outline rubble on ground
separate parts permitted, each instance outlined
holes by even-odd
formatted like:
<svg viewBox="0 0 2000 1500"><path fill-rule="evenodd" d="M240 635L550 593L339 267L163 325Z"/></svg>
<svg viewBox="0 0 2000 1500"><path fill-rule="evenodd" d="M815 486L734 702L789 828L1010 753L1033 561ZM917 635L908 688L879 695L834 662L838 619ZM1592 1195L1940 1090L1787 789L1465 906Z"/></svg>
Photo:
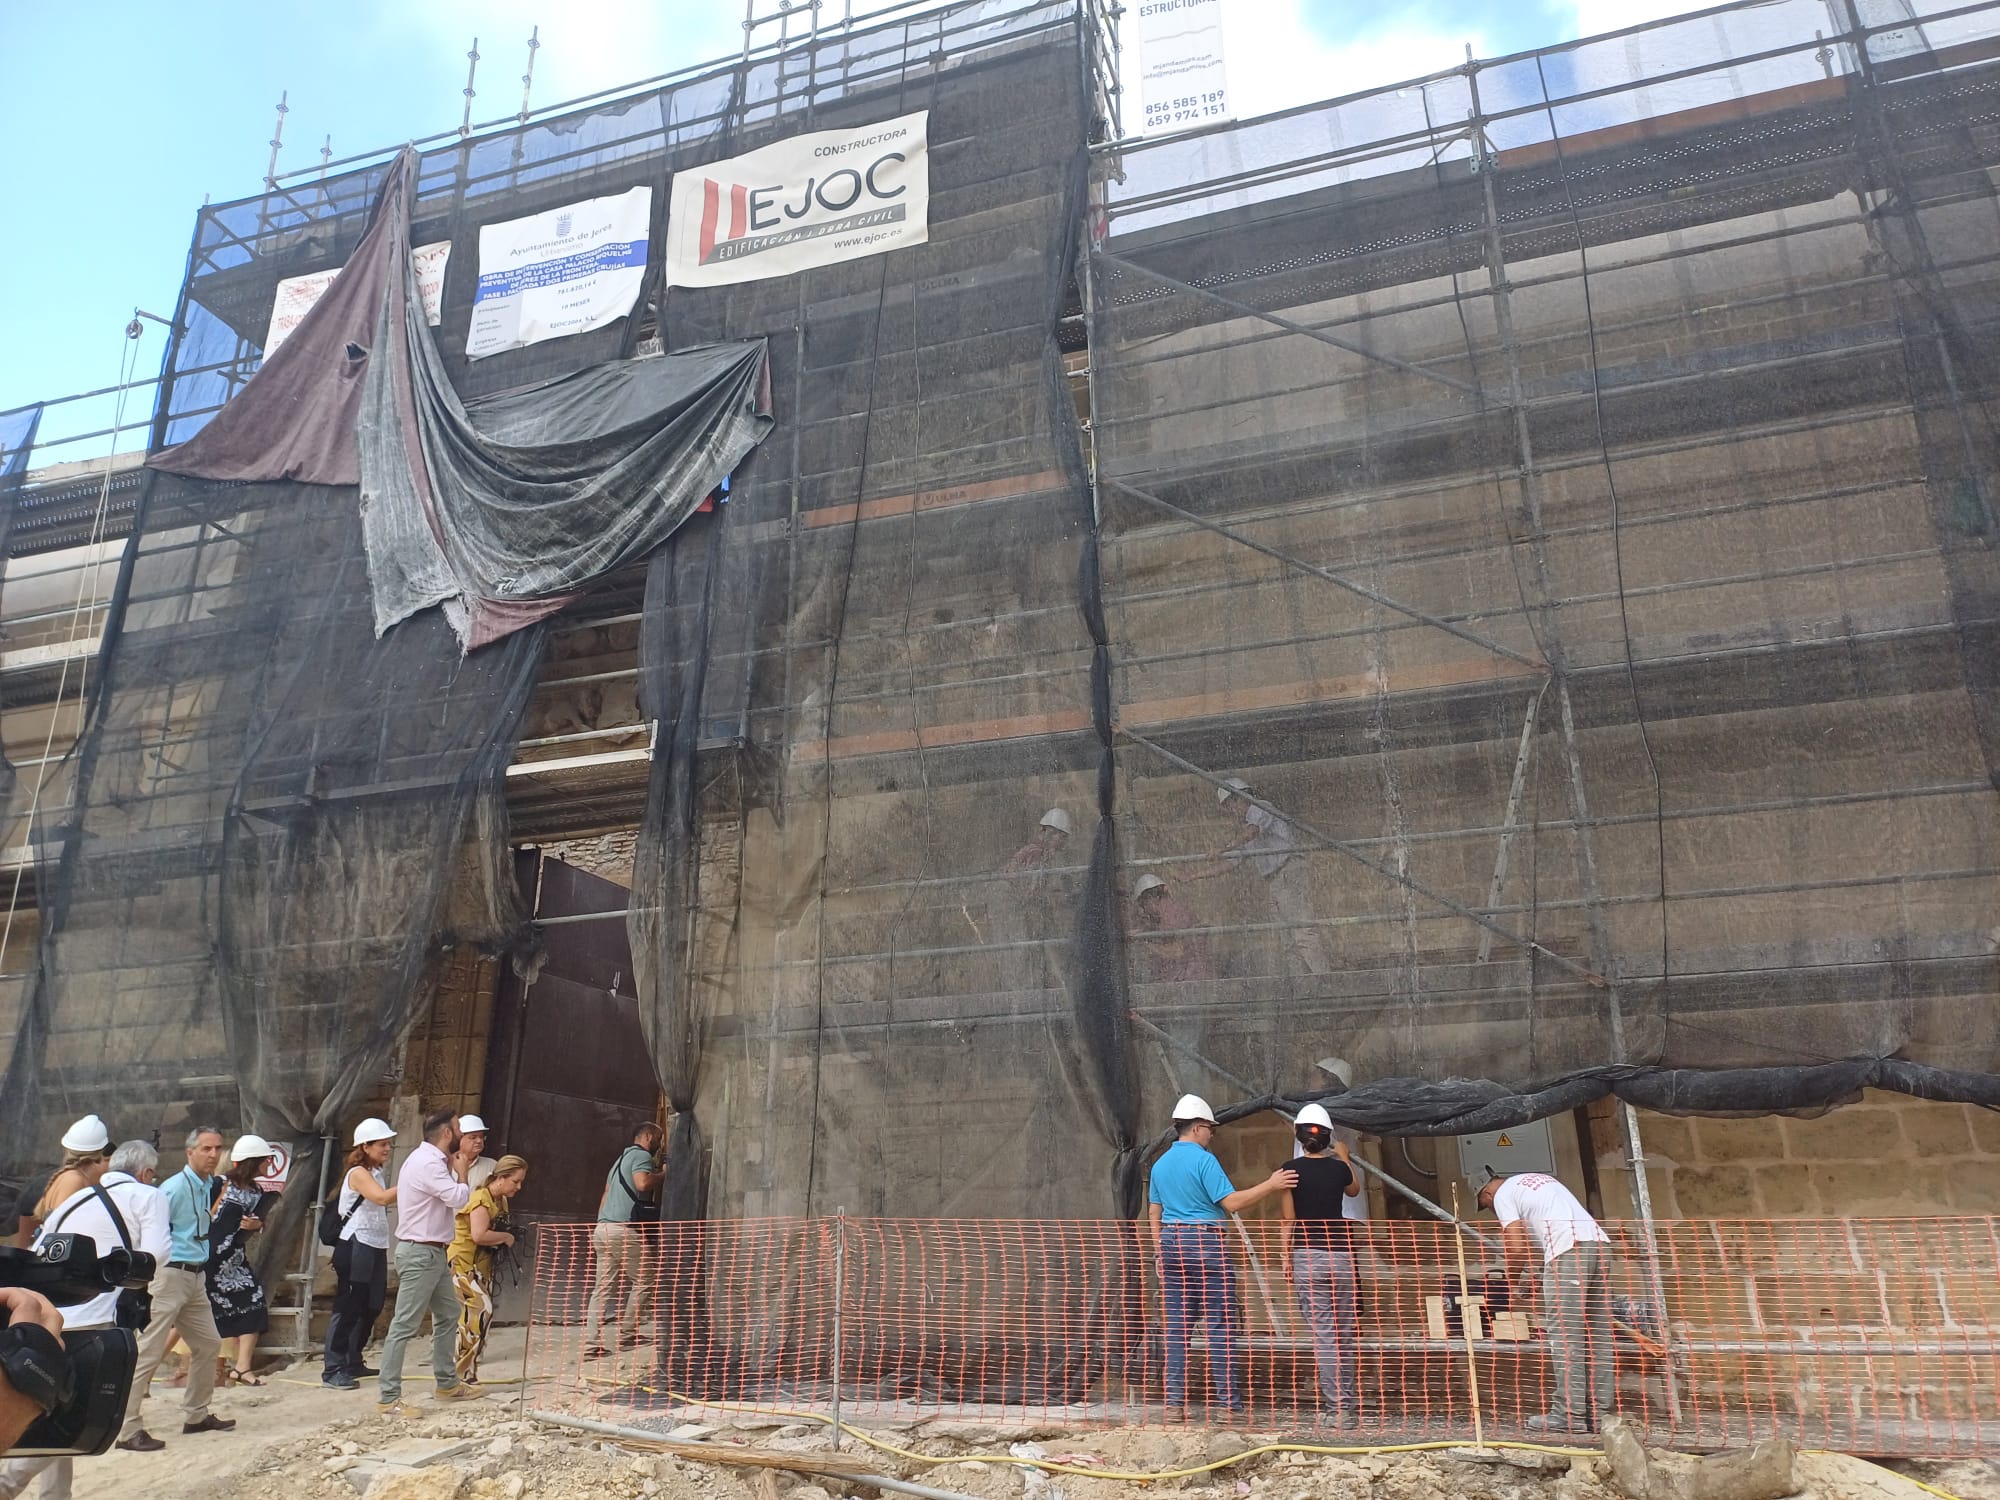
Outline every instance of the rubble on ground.
<svg viewBox="0 0 2000 1500"><path fill-rule="evenodd" d="M1903 1477L1841 1455L1774 1453L1707 1459L1661 1453L1613 1434L1609 1455L1574 1456L1466 1447L1414 1454L1258 1453L1218 1469L1205 1467L1280 1438L1278 1434L1148 1428L1067 1431L1044 1425L1010 1430L936 1420L881 1434L892 1445L940 1462L926 1463L846 1442L843 1449L880 1472L985 1500L1128 1500L1140 1490L1166 1492L1175 1500L1772 1500L1797 1493L1818 1500L1922 1500L1922 1492ZM617 1440L518 1419L506 1409L443 1412L416 1425L372 1416L343 1421L269 1450L219 1500L329 1500L821 1500L874 1499L878 1492L857 1481L782 1471L737 1468L623 1447ZM833 1446L824 1425L779 1421L748 1429L688 1421L684 1416L646 1424L693 1441L809 1458ZM1146 1483L1026 1468L1003 1461L1005 1456L1035 1458L1157 1476ZM1964 1500L1991 1500L1996 1490L1957 1490Z"/></svg>

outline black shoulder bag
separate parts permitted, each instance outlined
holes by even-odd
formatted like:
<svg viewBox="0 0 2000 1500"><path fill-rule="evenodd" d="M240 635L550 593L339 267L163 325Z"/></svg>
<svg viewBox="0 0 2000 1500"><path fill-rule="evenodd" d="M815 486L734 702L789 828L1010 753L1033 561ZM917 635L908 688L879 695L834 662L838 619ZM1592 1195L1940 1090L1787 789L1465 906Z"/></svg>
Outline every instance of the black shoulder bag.
<svg viewBox="0 0 2000 1500"><path fill-rule="evenodd" d="M623 1170L623 1152L615 1168L620 1185L632 1200L634 1205L627 1223L657 1223L660 1218L660 1209L657 1201L650 1201L640 1194L635 1185L625 1177Z"/></svg>
<svg viewBox="0 0 2000 1500"><path fill-rule="evenodd" d="M357 1191L354 1204L344 1213L337 1212L338 1198L346 1183L347 1174L343 1173L340 1183L320 1206L317 1230L320 1243L329 1248L338 1248L345 1227L364 1199Z"/></svg>

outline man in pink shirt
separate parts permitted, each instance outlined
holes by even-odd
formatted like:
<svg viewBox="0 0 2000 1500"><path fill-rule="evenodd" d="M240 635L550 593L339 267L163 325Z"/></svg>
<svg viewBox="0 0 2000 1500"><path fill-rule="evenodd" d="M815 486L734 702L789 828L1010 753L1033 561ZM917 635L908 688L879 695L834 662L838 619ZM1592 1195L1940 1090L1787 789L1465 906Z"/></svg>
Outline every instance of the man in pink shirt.
<svg viewBox="0 0 2000 1500"><path fill-rule="evenodd" d="M459 1158L460 1132L456 1113L445 1110L431 1113L423 1122L423 1141L404 1162L398 1178L394 1261L399 1279L395 1309L382 1351L379 1374L378 1411L393 1415L415 1415L417 1411L401 1402L402 1369L407 1345L417 1333L427 1310L433 1320L433 1369L439 1400L477 1399L485 1394L478 1386L457 1380L455 1368L458 1304L447 1256L458 1211L467 1204L472 1191L463 1179L468 1164Z"/></svg>

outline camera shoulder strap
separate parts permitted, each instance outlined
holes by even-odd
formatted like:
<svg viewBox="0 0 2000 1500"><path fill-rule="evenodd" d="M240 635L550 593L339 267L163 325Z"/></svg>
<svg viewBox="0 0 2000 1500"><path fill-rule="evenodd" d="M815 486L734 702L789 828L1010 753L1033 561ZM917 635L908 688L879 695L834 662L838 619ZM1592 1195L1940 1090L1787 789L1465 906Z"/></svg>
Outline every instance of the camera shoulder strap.
<svg viewBox="0 0 2000 1500"><path fill-rule="evenodd" d="M90 1184L89 1191L103 1205L125 1249L133 1251L134 1245L126 1221L108 1192L99 1184ZM70 1214L85 1201L83 1192L73 1196L54 1220L44 1226L38 1239L55 1234Z"/></svg>

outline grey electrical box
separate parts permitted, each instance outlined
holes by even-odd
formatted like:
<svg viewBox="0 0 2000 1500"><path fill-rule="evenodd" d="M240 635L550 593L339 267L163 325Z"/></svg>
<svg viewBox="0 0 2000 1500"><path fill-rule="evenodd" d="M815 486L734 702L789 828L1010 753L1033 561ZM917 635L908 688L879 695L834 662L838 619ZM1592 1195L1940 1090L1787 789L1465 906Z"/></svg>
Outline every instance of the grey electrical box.
<svg viewBox="0 0 2000 1500"><path fill-rule="evenodd" d="M1502 1175L1536 1171L1555 1176L1555 1164L1549 1122L1545 1119L1509 1129L1458 1137L1462 1177L1469 1182L1478 1176L1482 1167L1489 1165Z"/></svg>

